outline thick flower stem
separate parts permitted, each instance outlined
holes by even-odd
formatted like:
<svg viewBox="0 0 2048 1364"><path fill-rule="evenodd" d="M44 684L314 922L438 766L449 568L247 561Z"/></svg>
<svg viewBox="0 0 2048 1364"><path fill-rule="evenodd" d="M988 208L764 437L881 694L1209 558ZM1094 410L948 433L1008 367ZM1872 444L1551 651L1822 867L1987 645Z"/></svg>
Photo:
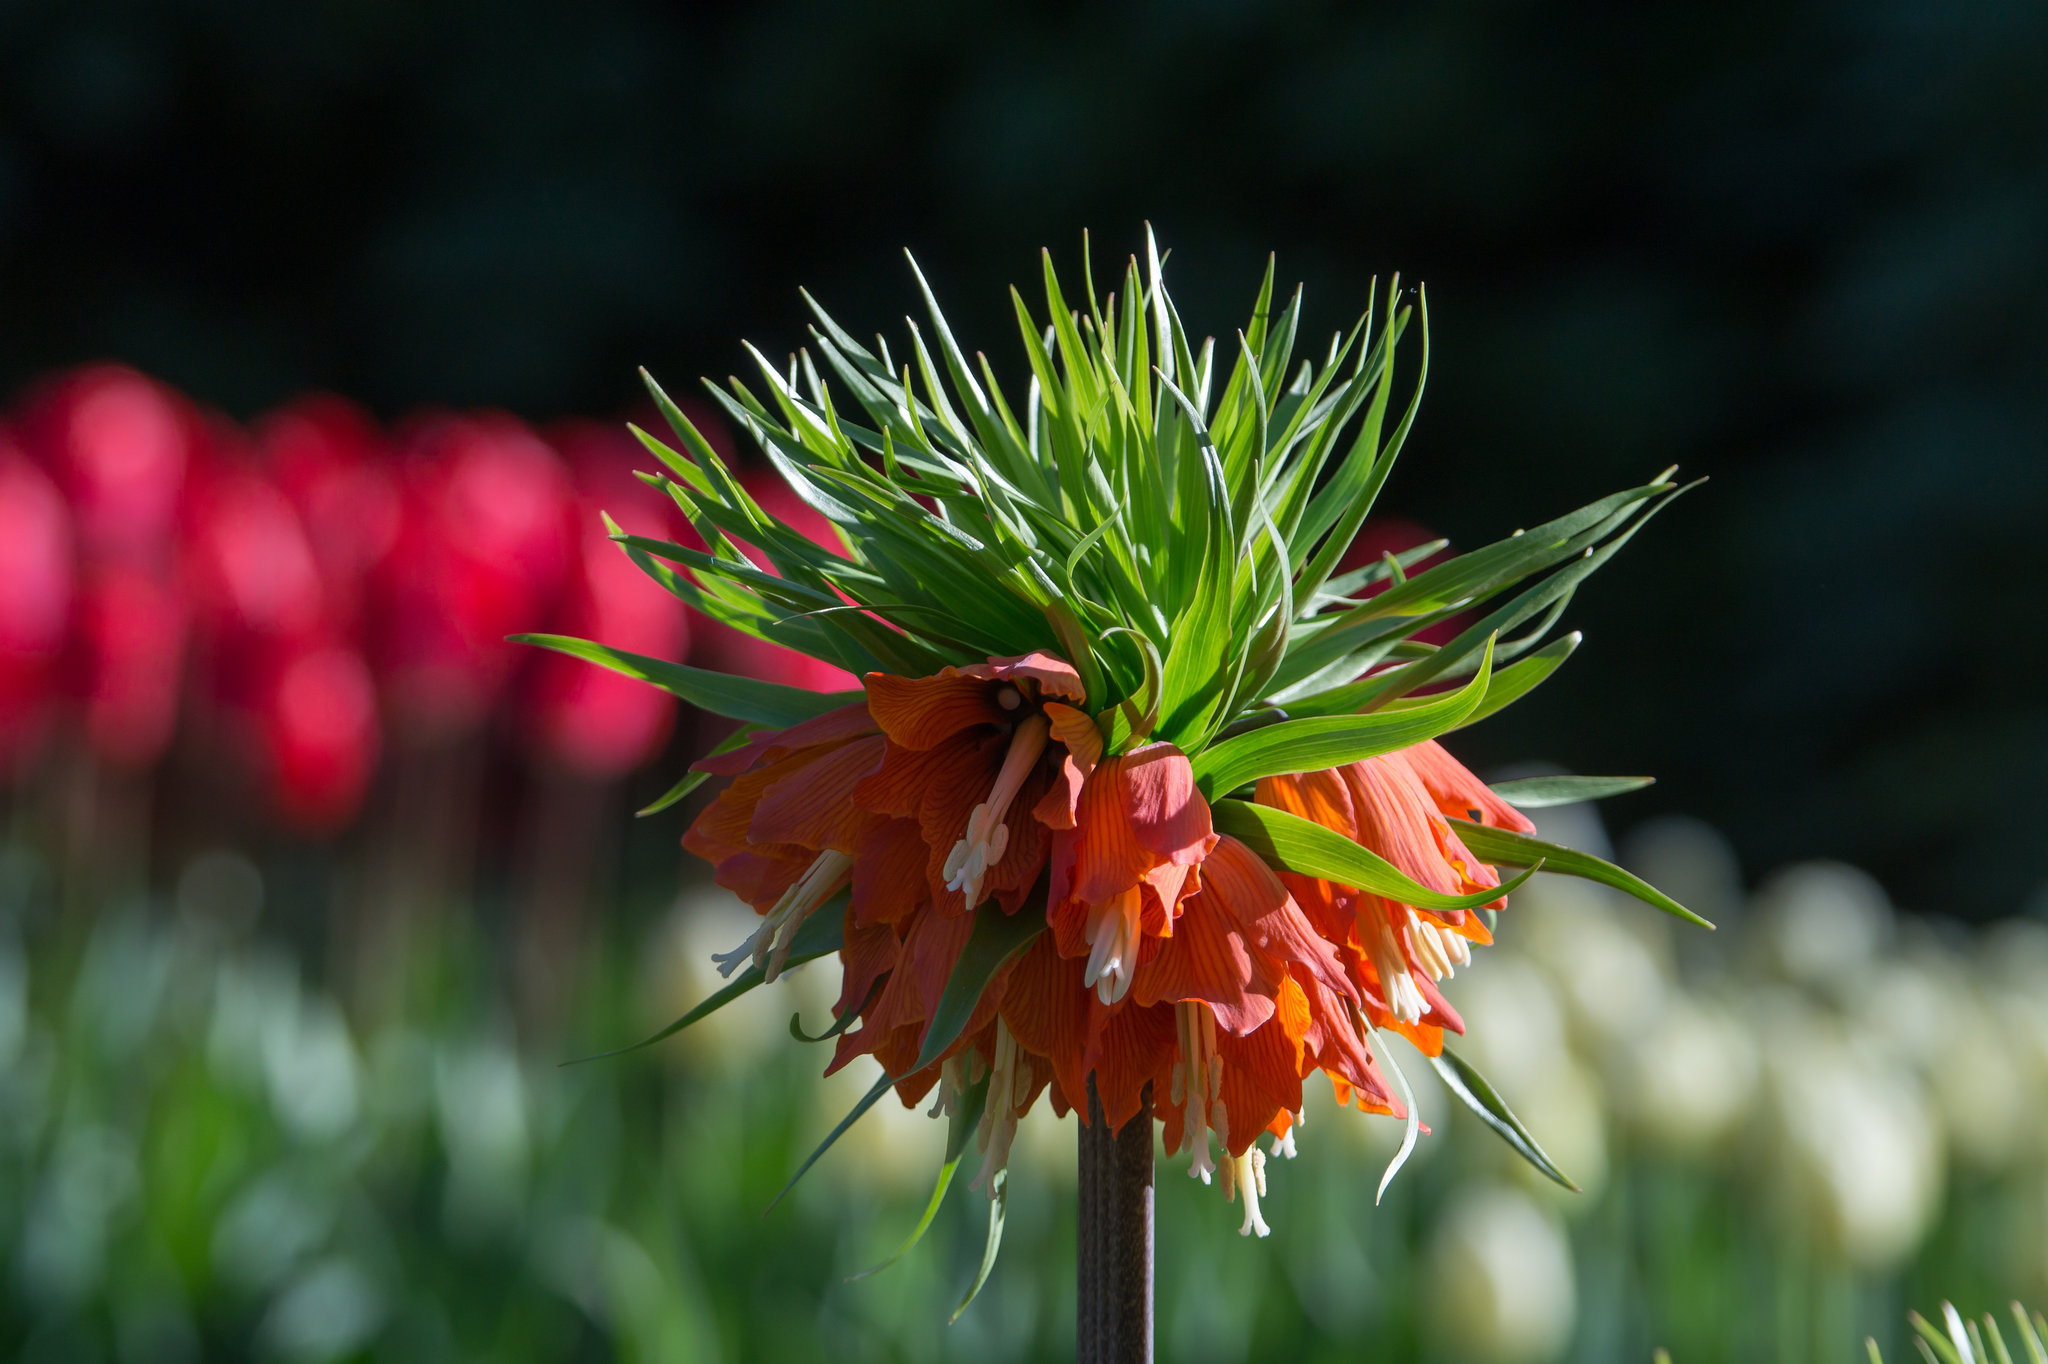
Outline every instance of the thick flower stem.
<svg viewBox="0 0 2048 1364"><path fill-rule="evenodd" d="M1151 1364L1153 1357L1153 1249L1154 1171L1151 1085L1144 1088L1138 1113L1117 1134L1111 1134L1092 1075L1089 1081L1090 1122L1079 1130L1079 1171L1077 1354L1078 1364Z"/></svg>

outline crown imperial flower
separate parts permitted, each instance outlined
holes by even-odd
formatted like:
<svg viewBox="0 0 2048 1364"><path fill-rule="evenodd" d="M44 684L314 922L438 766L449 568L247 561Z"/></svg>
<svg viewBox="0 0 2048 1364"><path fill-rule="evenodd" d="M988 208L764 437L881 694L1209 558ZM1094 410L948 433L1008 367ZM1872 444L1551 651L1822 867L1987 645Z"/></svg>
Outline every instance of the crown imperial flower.
<svg viewBox="0 0 2048 1364"><path fill-rule="evenodd" d="M612 531L631 561L720 626L850 671L860 689L831 695L733 677L574 639L525 637L651 682L745 725L657 804L670 805L708 777L728 779L683 839L762 920L718 965L734 982L661 1035L801 962L836 954L842 971L828 1072L870 1055L884 1071L848 1124L891 1089L951 1124L935 1207L971 1139L991 1209L991 1261L1017 1126L1039 1100L1120 1131L1146 1113L1193 1177L1242 1203L1241 1233L1263 1236L1268 1157L1295 1154L1307 1081L1320 1072L1340 1105L1404 1121L1404 1160L1420 1123L1386 1034L1402 1035L1526 1158L1566 1182L1479 1074L1444 1045L1464 1025L1440 989L1491 939L1492 914L1535 867L1602 880L1686 918L1690 913L1616 867L1541 840L1520 808L1628 790L1630 779L1555 777L1489 788L1436 741L1524 695L1570 656L1578 636L1547 637L1574 591L1680 490L1663 476L1469 553L1437 559L1441 544L1338 572L1412 426L1427 366L1426 307L1403 290L1309 358L1296 358L1301 297L1276 308L1271 268L1233 348L1190 342L1149 241L1114 293L1071 308L1047 258L1045 328L1013 293L1030 380L1024 402L1008 397L986 358L970 364L932 298L902 357L864 346L817 306L811 350L778 367L756 352L763 389L711 390L836 543L819 543L775 514L650 379L678 445L636 432L661 469L644 477L682 508L702 548Z"/></svg>

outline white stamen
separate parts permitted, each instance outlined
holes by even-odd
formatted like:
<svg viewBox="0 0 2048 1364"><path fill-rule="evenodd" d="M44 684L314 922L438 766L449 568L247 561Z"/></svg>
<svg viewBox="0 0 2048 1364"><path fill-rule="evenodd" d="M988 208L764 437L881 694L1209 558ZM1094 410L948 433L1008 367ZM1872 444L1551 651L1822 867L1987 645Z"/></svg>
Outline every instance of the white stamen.
<svg viewBox="0 0 2048 1364"><path fill-rule="evenodd" d="M1270 1234L1270 1228L1261 1215L1259 1199L1265 1190L1265 1154L1254 1145L1242 1155L1226 1158L1225 1190L1227 1202L1241 1192L1245 1206L1245 1217L1240 1229L1240 1236L1256 1235L1262 1239Z"/></svg>
<svg viewBox="0 0 2048 1364"><path fill-rule="evenodd" d="M986 801L973 807L965 834L950 851L944 865L947 889L964 893L969 910L981 902L983 882L989 868L999 863L1007 847L1010 832L1005 820L1011 802L1044 751L1049 739L1050 723L1043 714L1034 714L1016 726L1002 767ZM999 695L1016 695L1014 689Z"/></svg>
<svg viewBox="0 0 2048 1364"><path fill-rule="evenodd" d="M712 955L720 975L728 977L745 961L764 966L764 980L772 983L784 969L799 927L819 905L847 883L853 859L847 853L829 849L819 853L813 862L767 914L759 927L736 950Z"/></svg>
<svg viewBox="0 0 2048 1364"><path fill-rule="evenodd" d="M1376 901L1363 899L1357 912L1358 936L1365 947L1381 983L1387 1006L1397 1020L1413 1025L1419 1021L1429 1008L1413 978L1389 920Z"/></svg>
<svg viewBox="0 0 2048 1364"><path fill-rule="evenodd" d="M1018 1047L1001 1018L997 1020L995 1055L977 1137L977 1149L984 1153L984 1160L970 1188L983 1189L994 1198L994 1175L1006 1166L1021 1116L1027 1109L1035 1079L1029 1056Z"/></svg>
<svg viewBox="0 0 2048 1364"><path fill-rule="evenodd" d="M1213 1012L1199 1002L1182 1002L1175 1010L1180 1056L1175 1069L1175 1102L1185 1105L1181 1145L1171 1155L1190 1152L1189 1176L1208 1184L1218 1168L1210 1153L1209 1132L1215 1131L1221 1141L1227 1134L1227 1114L1220 1098L1222 1063L1216 1052L1216 1036Z"/></svg>
<svg viewBox="0 0 2048 1364"><path fill-rule="evenodd" d="M1103 1005L1114 1004L1128 992L1135 972L1140 905L1138 888L1134 886L1110 900L1090 907L1084 938L1092 947L1084 973L1084 986L1094 986Z"/></svg>
<svg viewBox="0 0 2048 1364"><path fill-rule="evenodd" d="M1297 1154L1293 1130L1291 1127L1286 1134L1275 1135L1272 1139L1272 1152L1276 1156L1291 1160L1295 1158Z"/></svg>

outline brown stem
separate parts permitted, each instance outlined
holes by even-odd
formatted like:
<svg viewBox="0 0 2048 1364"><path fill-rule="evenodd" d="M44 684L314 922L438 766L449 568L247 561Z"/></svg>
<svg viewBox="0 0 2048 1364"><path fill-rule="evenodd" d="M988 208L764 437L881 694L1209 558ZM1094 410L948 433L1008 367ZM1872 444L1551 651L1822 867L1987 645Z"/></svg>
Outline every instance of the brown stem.
<svg viewBox="0 0 2048 1364"><path fill-rule="evenodd" d="M1077 1358L1080 1364L1151 1364L1153 1357L1153 1249L1154 1173L1151 1086L1145 1086L1137 1114L1116 1134L1110 1131L1092 1075L1089 1080L1089 1122L1080 1127L1077 1312Z"/></svg>

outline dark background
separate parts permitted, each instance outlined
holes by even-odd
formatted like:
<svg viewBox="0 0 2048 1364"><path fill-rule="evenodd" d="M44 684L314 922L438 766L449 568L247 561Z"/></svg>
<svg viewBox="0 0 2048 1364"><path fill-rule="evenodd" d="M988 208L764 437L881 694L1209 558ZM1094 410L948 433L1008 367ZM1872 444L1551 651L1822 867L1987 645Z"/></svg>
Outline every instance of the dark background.
<svg viewBox="0 0 2048 1364"><path fill-rule="evenodd" d="M1907 907L1984 919L2035 895L2048 808L2048 698L2043 698L2048 324L2048 7L2030 3L1798 3L1595 7L1467 2L1414 11L1317 3L1072 6L554 3L13 3L0 7L0 387L88 358L124 358L241 417L314 386L345 391L392 417L418 403L497 404L535 418L621 411L642 362L672 380L738 368L742 335L777 353L801 339L800 282L858 332L893 326L915 297L897 249L917 251L967 343L1020 371L1004 285L1032 281L1041 244L1075 265L1082 226L1112 262L1158 226L1190 324L1223 334L1243 320L1266 250L1307 286L1316 333L1348 323L1378 272L1429 283L1435 360L1424 416L1384 505L1472 546L1663 468L1711 476L1582 593L1570 616L1589 644L1560 680L1462 743L1480 765L1546 757L1585 771L1655 771L1663 784L1611 809L1620 824L1671 809L1702 815L1731 834L1752 877L1793 858L1832 855L1872 868Z"/></svg>

